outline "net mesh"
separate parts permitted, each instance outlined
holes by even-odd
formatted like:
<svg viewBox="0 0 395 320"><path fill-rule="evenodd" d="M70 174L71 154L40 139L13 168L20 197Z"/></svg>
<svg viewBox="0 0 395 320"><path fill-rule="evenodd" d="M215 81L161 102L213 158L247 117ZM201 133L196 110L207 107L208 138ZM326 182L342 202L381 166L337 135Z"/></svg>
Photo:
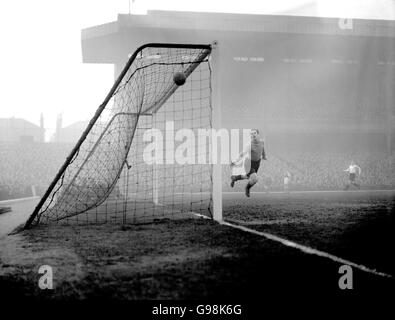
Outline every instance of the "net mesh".
<svg viewBox="0 0 395 320"><path fill-rule="evenodd" d="M165 217L183 216L186 212L196 212L210 216L212 181L212 170L209 160L211 144L210 139L204 135L211 127L211 91L209 58L210 46L179 46L147 45L137 51L130 59L120 79L122 79L109 95L109 99L100 106L76 147L41 201L30 219L33 224L44 223L54 221L66 223L77 222L86 223L111 222L130 223L143 222ZM176 72L183 72L187 79L184 85L179 86L174 83L173 77Z"/></svg>

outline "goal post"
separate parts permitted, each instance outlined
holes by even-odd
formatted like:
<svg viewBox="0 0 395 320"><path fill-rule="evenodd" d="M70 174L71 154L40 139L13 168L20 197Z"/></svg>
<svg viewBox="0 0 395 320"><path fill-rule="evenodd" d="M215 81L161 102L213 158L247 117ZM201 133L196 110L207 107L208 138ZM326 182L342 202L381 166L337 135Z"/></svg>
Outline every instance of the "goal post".
<svg viewBox="0 0 395 320"><path fill-rule="evenodd" d="M172 44L146 44L137 49L130 58L101 105L96 111L87 127L25 224L25 228L42 223L56 222L67 223L143 222L165 217L181 217L188 213L199 213L218 220L222 220L222 200L218 193L221 185L220 165L212 164L208 158L212 144L210 138L205 149L207 161L203 163L191 162L189 157L185 162L185 146L193 146L186 153L194 154L195 143L188 140L191 136L195 136L200 129L212 129L220 126L220 111L217 97L212 93L218 88L218 77L211 65L219 59L215 55L214 45ZM175 73L183 73L186 79L185 84L177 83L174 78ZM171 161L162 155L171 155L171 151L182 160ZM154 157L147 152L147 146L151 144L155 153ZM157 132L157 138L149 140L149 133ZM169 136L169 127L175 131ZM175 150L170 150L173 143Z"/></svg>
<svg viewBox="0 0 395 320"><path fill-rule="evenodd" d="M212 78L212 106L213 104L212 113L212 124L214 130L222 130L222 107L220 89L220 79L219 75L220 70L219 45L217 41L212 44L211 65L216 66L211 70ZM216 161L213 161L213 219L217 221L223 221L222 198L222 161L221 157L222 153L221 148L221 144L216 143L212 143L212 147L217 146L216 150L212 150L212 155ZM214 152L217 155L214 157Z"/></svg>
<svg viewBox="0 0 395 320"><path fill-rule="evenodd" d="M157 164L159 160L157 157L157 152L156 155L155 161L152 165L152 200L155 205L159 205L159 198L158 175L158 171ZM152 118L152 128L156 130L156 113L153 113ZM159 146L156 140L155 141L155 149L156 151L159 147Z"/></svg>

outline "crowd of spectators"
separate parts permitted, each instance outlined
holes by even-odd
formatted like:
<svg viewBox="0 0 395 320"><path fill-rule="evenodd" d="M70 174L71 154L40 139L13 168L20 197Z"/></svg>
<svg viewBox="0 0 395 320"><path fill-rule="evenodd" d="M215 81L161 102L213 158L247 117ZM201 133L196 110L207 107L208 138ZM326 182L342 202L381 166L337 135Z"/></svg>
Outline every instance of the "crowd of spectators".
<svg viewBox="0 0 395 320"><path fill-rule="evenodd" d="M259 182L253 189L257 191L273 191L284 190L284 174L288 171L291 175L289 190L342 190L347 183L348 175L345 171L352 160L361 167L362 171L358 181L363 189L390 189L395 188L395 155L390 155L378 152L374 153L361 151L355 152L319 152L293 151L289 152L268 154L268 161L263 161L258 174ZM38 196L43 193L56 174L72 148L72 144L56 143L0 143L0 200L32 196L35 191ZM230 188L230 166L224 166L223 175L224 191L235 190ZM236 190L242 187L244 183L238 183Z"/></svg>
<svg viewBox="0 0 395 320"><path fill-rule="evenodd" d="M40 195L54 177L70 151L71 144L49 143L0 143L0 200L27 197L32 196L34 192Z"/></svg>

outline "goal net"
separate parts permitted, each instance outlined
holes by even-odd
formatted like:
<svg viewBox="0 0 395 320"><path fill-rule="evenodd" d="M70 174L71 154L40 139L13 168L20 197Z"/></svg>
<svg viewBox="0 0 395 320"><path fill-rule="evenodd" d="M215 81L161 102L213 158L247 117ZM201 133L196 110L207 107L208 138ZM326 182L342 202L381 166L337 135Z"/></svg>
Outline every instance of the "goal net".
<svg viewBox="0 0 395 320"><path fill-rule="evenodd" d="M56 222L67 223L103 223L107 222L128 223L146 222L165 217L183 217L192 212L211 217L212 201L212 166L210 162L211 138L209 134L212 124L211 91L211 72L209 62L211 45L185 45L149 44L141 47L132 55L104 101L97 110L91 121L26 223L25 228L42 223ZM175 81L174 75L181 72L186 80L184 84Z"/></svg>

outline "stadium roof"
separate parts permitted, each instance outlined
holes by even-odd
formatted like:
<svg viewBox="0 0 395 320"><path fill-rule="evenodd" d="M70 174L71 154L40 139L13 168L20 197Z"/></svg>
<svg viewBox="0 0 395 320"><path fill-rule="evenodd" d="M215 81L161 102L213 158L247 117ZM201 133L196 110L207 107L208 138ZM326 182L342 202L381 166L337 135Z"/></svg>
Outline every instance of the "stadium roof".
<svg viewBox="0 0 395 320"><path fill-rule="evenodd" d="M347 20L336 18L326 18L284 15L269 15L247 14L188 12L174 11L148 11L148 15L141 15L119 14L117 21L83 29L81 35L83 59L83 63L115 63L124 61L126 56L141 44L149 42L163 42L184 43L188 42L205 43L226 38L230 39L237 34L242 38L254 41L254 35L265 33L326 35L383 37L395 39L395 20L371 20L359 19Z"/></svg>
<svg viewBox="0 0 395 320"><path fill-rule="evenodd" d="M391 20L377 20L353 19L353 27L352 31L339 27L339 18L330 18L299 16L277 15L240 14L220 13L185 12L176 11L148 11L147 15L139 15L119 14L117 21L104 24L88 28L82 30L82 40L118 33L126 28L149 28L195 30L238 31L253 32L276 32L297 33L330 34L357 35L395 37L395 21Z"/></svg>

